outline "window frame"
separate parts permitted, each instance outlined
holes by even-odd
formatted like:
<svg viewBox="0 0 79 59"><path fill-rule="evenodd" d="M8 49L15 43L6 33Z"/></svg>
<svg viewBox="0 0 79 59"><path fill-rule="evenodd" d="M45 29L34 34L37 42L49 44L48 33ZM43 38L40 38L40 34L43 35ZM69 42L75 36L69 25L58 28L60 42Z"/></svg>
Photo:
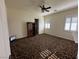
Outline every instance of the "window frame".
<svg viewBox="0 0 79 59"><path fill-rule="evenodd" d="M76 30L72 31L74 30L71 30L72 22L72 18L75 17L77 17L77 20L78 18L78 16L67 16L69 17L65 17L64 28L64 30L69 32L73 32L77 31L78 27L78 20L77 21L77 25ZM65 29L66 25L66 19L69 18L71 19L70 21L70 25L69 28L70 26L69 30L67 30Z"/></svg>

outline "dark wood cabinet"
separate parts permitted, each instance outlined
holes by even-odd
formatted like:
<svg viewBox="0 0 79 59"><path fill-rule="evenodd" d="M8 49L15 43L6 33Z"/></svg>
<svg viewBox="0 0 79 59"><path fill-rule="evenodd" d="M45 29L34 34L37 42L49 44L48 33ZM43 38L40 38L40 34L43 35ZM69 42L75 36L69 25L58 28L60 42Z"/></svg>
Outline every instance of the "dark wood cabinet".
<svg viewBox="0 0 79 59"><path fill-rule="evenodd" d="M39 25L38 19L35 19L35 22L27 22L27 36L30 37L34 36L38 34L39 30L38 31L39 26L38 23Z"/></svg>
<svg viewBox="0 0 79 59"><path fill-rule="evenodd" d="M38 19L35 19L35 35L37 35L39 31L39 23Z"/></svg>

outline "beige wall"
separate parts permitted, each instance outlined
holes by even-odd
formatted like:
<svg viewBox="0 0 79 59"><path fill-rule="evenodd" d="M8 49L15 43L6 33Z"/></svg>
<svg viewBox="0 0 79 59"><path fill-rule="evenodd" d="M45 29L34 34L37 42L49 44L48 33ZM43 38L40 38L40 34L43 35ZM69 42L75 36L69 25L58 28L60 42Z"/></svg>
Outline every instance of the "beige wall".
<svg viewBox="0 0 79 59"><path fill-rule="evenodd" d="M0 59L9 59L10 51L9 39L8 26L7 21L6 10L4 0L0 0Z"/></svg>
<svg viewBox="0 0 79 59"><path fill-rule="evenodd" d="M8 19L9 31L9 36L14 35L16 35L17 38L21 38L27 36L27 31L26 22L34 22L34 19L37 18L39 19L39 34L43 33L44 31L44 20L40 13L41 12L36 11L32 9L26 10L24 10L20 9L22 10L18 9L7 8Z"/></svg>
<svg viewBox="0 0 79 59"><path fill-rule="evenodd" d="M30 9L28 10L17 9L7 8L8 19L9 31L9 36L14 35L16 35L17 38L21 38L27 36L27 32L26 23L27 22L29 21L34 22L34 19L37 18L39 19L39 31L40 35L42 32L43 34L45 30L45 33L57 36L65 38L72 40L74 40L74 35L76 35L71 32L65 31L64 29L65 17L69 16L73 16L77 15L77 8L67 10L53 14L51 14L46 16L45 15L43 20L43 16L42 18L41 13L35 10ZM46 23L46 22L50 22L51 26L51 28L49 29L44 29L44 23ZM44 21L45 18L45 22Z"/></svg>
<svg viewBox="0 0 79 59"><path fill-rule="evenodd" d="M45 33L57 36L68 39L73 40L75 40L73 38L73 34L74 33L70 32L64 30L65 21L65 17L69 16L73 16L77 15L78 12L76 11L78 11L77 8L72 9L68 10L67 10L53 14L48 15L44 17L45 21L45 23L48 22L51 24L50 29L45 29Z"/></svg>

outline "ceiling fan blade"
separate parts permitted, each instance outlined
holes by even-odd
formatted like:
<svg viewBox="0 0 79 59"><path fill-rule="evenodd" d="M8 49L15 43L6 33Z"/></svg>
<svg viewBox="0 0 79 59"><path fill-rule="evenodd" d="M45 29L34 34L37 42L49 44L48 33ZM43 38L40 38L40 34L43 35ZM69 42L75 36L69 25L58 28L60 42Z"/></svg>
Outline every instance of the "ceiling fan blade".
<svg viewBox="0 0 79 59"><path fill-rule="evenodd" d="M43 7L44 8L45 8L44 4Z"/></svg>
<svg viewBox="0 0 79 59"><path fill-rule="evenodd" d="M48 7L45 9L50 9L52 7Z"/></svg>
<svg viewBox="0 0 79 59"><path fill-rule="evenodd" d="M42 8L42 6L39 7Z"/></svg>
<svg viewBox="0 0 79 59"><path fill-rule="evenodd" d="M45 11L49 12L49 10L45 9Z"/></svg>

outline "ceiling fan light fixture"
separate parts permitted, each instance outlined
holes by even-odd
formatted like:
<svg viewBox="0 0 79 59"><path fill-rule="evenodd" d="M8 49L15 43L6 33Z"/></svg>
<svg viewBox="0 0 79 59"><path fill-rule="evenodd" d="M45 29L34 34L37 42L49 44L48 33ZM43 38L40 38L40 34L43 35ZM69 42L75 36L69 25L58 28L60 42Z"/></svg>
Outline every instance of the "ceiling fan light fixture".
<svg viewBox="0 0 79 59"><path fill-rule="evenodd" d="M42 12L46 12L44 11L49 12L49 9L52 7L48 6L50 7L45 7L45 5L44 5L40 6L40 7L42 11Z"/></svg>

